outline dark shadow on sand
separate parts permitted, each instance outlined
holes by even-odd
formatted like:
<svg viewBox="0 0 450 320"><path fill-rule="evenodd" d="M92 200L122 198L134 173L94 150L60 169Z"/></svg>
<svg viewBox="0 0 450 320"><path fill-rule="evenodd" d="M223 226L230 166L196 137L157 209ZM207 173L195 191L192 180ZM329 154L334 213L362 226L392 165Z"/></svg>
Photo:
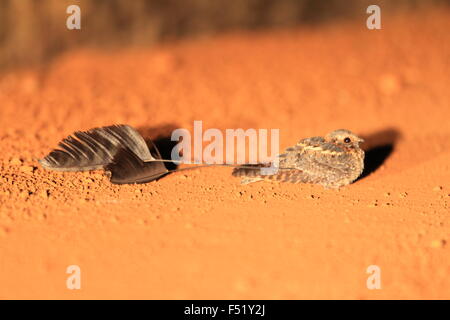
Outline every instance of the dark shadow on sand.
<svg viewBox="0 0 450 320"><path fill-rule="evenodd" d="M377 170L381 167L386 160L392 153L395 149L397 142L401 136L400 132L396 129L392 128L388 128L363 137L365 141L363 145L361 146L365 151L364 171L358 180L363 179Z"/></svg>
<svg viewBox="0 0 450 320"><path fill-rule="evenodd" d="M174 124L167 124L165 125L156 126L150 127L141 127L137 128L138 131L143 137L149 147L151 146L151 141L155 145L163 159L171 160L171 152L178 142L179 141L171 141L171 135L173 131L180 127ZM164 164L169 171L174 170L178 168L177 164L173 162L164 162Z"/></svg>

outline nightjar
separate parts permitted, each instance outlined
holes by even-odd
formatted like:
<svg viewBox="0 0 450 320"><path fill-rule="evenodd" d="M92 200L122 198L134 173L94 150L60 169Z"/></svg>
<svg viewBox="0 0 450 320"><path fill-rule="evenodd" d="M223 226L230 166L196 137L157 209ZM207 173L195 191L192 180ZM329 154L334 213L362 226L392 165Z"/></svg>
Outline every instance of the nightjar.
<svg viewBox="0 0 450 320"><path fill-rule="evenodd" d="M283 154L278 155L278 170L273 174L262 174L261 168L268 166L263 164L257 165L245 165L238 167L233 170L233 176L242 178L241 183L245 184L263 180L283 182L319 184L327 188L338 188L349 184L356 180L362 173L364 166L364 152L358 145L364 141L360 137L348 130L340 129L332 132L323 137L314 137L302 139L295 145L286 149Z"/></svg>

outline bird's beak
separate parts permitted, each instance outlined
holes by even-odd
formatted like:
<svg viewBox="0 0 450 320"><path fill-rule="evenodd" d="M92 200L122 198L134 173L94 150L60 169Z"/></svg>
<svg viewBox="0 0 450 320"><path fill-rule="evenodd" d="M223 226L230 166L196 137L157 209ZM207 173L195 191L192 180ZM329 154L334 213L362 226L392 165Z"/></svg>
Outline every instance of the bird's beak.
<svg viewBox="0 0 450 320"><path fill-rule="evenodd" d="M364 141L364 139L360 138L359 139L359 143L363 143Z"/></svg>

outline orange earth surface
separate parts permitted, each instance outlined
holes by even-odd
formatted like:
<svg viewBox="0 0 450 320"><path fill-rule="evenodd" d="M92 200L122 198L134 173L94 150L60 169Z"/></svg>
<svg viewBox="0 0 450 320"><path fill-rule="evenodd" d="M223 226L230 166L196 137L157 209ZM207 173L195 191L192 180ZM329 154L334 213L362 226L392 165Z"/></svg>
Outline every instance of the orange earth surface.
<svg viewBox="0 0 450 320"><path fill-rule="evenodd" d="M309 299L450 298L450 32L449 11L432 11L407 15L383 16L382 30L369 31L365 25L366 14L358 21L292 30L239 33L182 42L148 49L125 49L115 52L82 50L69 53L41 67L0 74L0 298L79 299L83 298L256 299ZM347 128L365 137L368 170L358 182L335 191L312 185L279 184L263 182L242 186L229 169L213 167L175 173L144 185L112 185L102 171L79 173L46 172L37 162L73 131L119 123L131 124L148 137L165 139L175 127L192 129L194 120L202 120L204 128L280 128L280 148L288 147L304 137L322 135L336 128ZM79 265L81 272L81 290L69 290L66 286L69 265ZM381 289L369 290L366 285L369 265L378 265L381 271Z"/></svg>

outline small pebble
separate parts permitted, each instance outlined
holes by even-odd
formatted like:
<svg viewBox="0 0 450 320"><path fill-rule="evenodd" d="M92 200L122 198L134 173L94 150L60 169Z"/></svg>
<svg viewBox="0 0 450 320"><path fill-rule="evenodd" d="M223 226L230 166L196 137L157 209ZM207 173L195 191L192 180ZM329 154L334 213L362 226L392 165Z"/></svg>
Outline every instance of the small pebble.
<svg viewBox="0 0 450 320"><path fill-rule="evenodd" d="M22 160L18 158L15 157L11 159L9 163L12 165L17 166L22 165Z"/></svg>
<svg viewBox="0 0 450 320"><path fill-rule="evenodd" d="M378 205L378 203L376 202L369 204L368 207L373 208L373 207L377 207Z"/></svg>
<svg viewBox="0 0 450 320"><path fill-rule="evenodd" d="M104 175L99 173L95 173L92 175L94 179L102 180L104 176Z"/></svg>
<svg viewBox="0 0 450 320"><path fill-rule="evenodd" d="M1 197L2 196L6 196L7 197L11 195L11 192L8 190L7 190L0 192Z"/></svg>
<svg viewBox="0 0 450 320"><path fill-rule="evenodd" d="M446 242L446 241L442 239L440 240L432 240L431 243L431 247L434 248L441 248L445 246Z"/></svg>
<svg viewBox="0 0 450 320"><path fill-rule="evenodd" d="M29 191L25 190L24 190L19 193L19 197L23 198L24 199L28 198L30 194Z"/></svg>
<svg viewBox="0 0 450 320"><path fill-rule="evenodd" d="M6 236L10 233L10 229L7 227L0 227L0 237Z"/></svg>
<svg viewBox="0 0 450 320"><path fill-rule="evenodd" d="M41 190L37 192L37 194L40 198L47 199L49 196L49 190L45 189L46 190Z"/></svg>
<svg viewBox="0 0 450 320"><path fill-rule="evenodd" d="M29 174L33 174L34 168L33 166L21 166L20 169L21 172Z"/></svg>
<svg viewBox="0 0 450 320"><path fill-rule="evenodd" d="M379 82L379 88L382 93L386 95L391 95L398 92L401 88L401 82L399 78L396 75L392 74L385 74L380 77Z"/></svg>

